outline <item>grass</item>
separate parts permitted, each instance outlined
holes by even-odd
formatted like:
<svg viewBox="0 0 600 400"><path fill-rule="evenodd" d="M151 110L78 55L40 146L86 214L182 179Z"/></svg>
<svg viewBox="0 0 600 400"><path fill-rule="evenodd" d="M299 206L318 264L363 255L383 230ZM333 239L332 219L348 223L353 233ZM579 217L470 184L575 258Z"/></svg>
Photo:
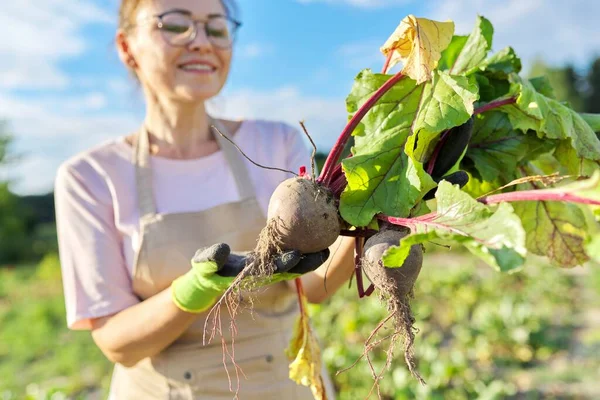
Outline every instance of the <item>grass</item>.
<svg viewBox="0 0 600 400"><path fill-rule="evenodd" d="M600 353L600 269L594 265L572 271L559 270L538 260L532 262L520 273L510 275L497 273L479 264L465 253L427 252L425 266L415 289L414 311L419 331L415 345L420 370L428 384L422 388L409 376L401 356L397 357L381 384L382 398L387 399L576 399L599 399ZM105 398L112 367L95 346L88 332L74 332L66 329L60 274L57 257L50 255L39 265L26 265L11 269L0 268L0 389L0 400L12 399ZM367 364L363 359L352 369L336 376L336 372L351 365L362 354L362 343L386 313L384 308L375 296L359 300L354 287L342 290L325 304L311 307L314 324L322 341L324 358L339 390L339 400L366 398L374 382ZM384 351L377 349L372 358L375 366L382 366Z"/></svg>

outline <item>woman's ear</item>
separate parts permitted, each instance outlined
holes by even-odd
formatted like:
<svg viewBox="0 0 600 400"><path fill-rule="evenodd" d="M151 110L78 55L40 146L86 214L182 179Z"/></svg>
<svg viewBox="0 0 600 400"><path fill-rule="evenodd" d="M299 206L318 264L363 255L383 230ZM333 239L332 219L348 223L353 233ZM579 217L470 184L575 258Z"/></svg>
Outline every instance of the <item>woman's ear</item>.
<svg viewBox="0 0 600 400"><path fill-rule="evenodd" d="M131 51L129 44L129 39L123 30L119 29L116 34L115 40L118 54L121 61L129 68L133 70L137 69L137 64L135 59Z"/></svg>

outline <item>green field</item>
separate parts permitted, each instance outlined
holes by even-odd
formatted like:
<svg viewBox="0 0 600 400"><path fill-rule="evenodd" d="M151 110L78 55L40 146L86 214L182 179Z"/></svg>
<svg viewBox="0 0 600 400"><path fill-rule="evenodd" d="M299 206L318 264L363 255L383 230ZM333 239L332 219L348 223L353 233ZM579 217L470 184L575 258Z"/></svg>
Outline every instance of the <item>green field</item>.
<svg viewBox="0 0 600 400"><path fill-rule="evenodd" d="M561 270L536 262L529 263L523 272L510 275L500 274L478 264L468 255L428 252L422 274L417 284L413 306L419 331L415 345L421 372L428 385L421 388L408 374L399 351L397 359L381 382L381 394L383 399L596 399L600 396L600 267L593 265L570 271ZM0 399L104 399L110 376L111 366L94 345L88 332L71 332L66 329L59 267L56 257L49 256L39 265L0 268ZM312 307L313 320L323 343L323 354L332 374L352 364L362 354L362 343L386 313L376 297L359 300L353 287L342 291L326 304ZM367 363L363 359L354 368L335 377L340 400L361 399L367 396L373 382ZM383 351L376 351L372 357L375 367L383 365Z"/></svg>

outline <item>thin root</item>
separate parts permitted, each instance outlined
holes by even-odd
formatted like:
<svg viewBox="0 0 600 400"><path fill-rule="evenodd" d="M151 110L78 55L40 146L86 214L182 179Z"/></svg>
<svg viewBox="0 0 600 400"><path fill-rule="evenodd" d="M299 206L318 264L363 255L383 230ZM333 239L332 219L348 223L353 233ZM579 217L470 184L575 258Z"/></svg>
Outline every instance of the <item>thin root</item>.
<svg viewBox="0 0 600 400"><path fill-rule="evenodd" d="M390 368L393 358L395 348L398 341L402 338L404 342L404 358L410 372L423 386L425 382L418 372L416 368L413 351L414 337L415 337L414 318L410 309L409 300L412 295L412 293L402 298L381 294L387 301L389 314L373 330L365 342L363 352L353 364L346 368L337 372L338 375L351 369L362 359L366 357L374 381L373 385L367 397L367 399L371 396L374 390L377 389L378 398L381 399L381 395L379 383L384 373ZM370 353L382 343L389 339L390 341L388 348L386 352L386 360L381 370L377 372L370 358ZM394 331L390 334L373 342L376 335L390 320L393 320Z"/></svg>

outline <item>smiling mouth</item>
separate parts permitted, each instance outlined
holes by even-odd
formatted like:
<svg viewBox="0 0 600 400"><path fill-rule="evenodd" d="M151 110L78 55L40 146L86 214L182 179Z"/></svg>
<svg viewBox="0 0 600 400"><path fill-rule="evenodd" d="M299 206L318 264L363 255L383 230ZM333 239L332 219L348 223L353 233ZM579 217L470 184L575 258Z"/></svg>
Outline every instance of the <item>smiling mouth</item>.
<svg viewBox="0 0 600 400"><path fill-rule="evenodd" d="M181 65L179 68L185 71L196 72L215 72L217 68L210 65L204 64L189 64L187 65Z"/></svg>

